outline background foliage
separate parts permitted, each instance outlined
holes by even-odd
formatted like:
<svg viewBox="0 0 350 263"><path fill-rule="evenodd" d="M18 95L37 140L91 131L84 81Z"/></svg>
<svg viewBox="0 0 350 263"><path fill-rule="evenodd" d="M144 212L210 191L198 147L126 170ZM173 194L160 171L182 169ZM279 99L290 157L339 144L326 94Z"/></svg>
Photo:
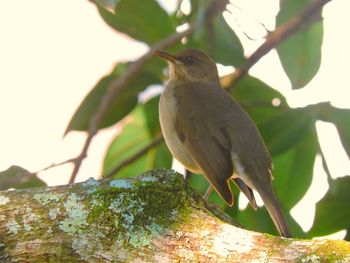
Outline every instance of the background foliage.
<svg viewBox="0 0 350 263"><path fill-rule="evenodd" d="M310 237L329 234L342 229L350 230L350 211L348 207L350 200L350 180L348 175L334 180L328 177L329 189L326 195L317 203L315 220L310 231L305 233L291 216L290 211L301 199L309 188L312 180L315 159L320 150L315 124L317 120L333 123L337 128L344 148L350 158L350 110L339 109L326 102L299 108L291 108L282 94L255 77L247 75L234 86L226 87L252 117L259 129L273 158L276 191L294 235L300 237ZM246 61L243 46L236 34L226 22L221 13L211 17L206 11L211 1L191 0L191 13L186 15L181 12L179 4L175 12L168 14L156 0L105 0L96 1L97 9L103 19L110 27L150 46L176 32L176 27L189 23L197 23L196 31L181 44L176 44L169 50L177 50L187 47L199 48L211 54L217 63L239 67L243 66ZM100 125L100 129L117 124L124 125L121 133L116 136L109 146L103 165L105 174L110 174L116 166L121 168L112 177L126 177L159 167L171 168L172 158L164 142L159 140L161 133L158 118L158 108L159 94L148 100L140 100L138 95L153 85L163 85L166 64L155 58L145 65L140 73L136 75L126 88L115 97ZM323 32L322 19L316 19L310 27L304 28L280 44L277 49L282 66L294 89L301 89L314 77L320 67ZM129 68L132 62L128 63L120 63L97 83L78 108L67 127L66 133L73 130L88 131L89 123L109 85ZM277 234L264 206L255 212L249 206L241 212L236 205L231 209L214 193L209 199L223 208L226 212L248 228ZM18 188L39 185L44 183L20 167L12 167L0 174L1 186ZM276 18L276 27L297 15L310 1L306 0L281 0L280 10ZM203 194L208 184L202 176L191 175L190 183ZM233 186L236 200L238 200L238 190ZM145 151L137 158L132 158L142 150ZM25 178L9 181L14 175L18 178ZM128 160L128 165L119 165ZM350 240L349 233L346 238Z"/></svg>

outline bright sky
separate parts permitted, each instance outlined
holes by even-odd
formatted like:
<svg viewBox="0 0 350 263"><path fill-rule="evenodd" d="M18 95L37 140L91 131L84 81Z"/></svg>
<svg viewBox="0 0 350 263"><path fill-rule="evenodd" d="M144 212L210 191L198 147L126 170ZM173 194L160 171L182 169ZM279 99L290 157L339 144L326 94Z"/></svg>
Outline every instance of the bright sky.
<svg viewBox="0 0 350 263"><path fill-rule="evenodd" d="M85 0L73 1L66 0L54 1L38 0L34 1L0 1L0 30L1 34L0 55L0 119L1 123L0 144L0 172L12 165L19 165L31 171L36 171L54 162L58 162L75 156L79 153L86 135L79 133L71 133L62 141L62 136L68 122L80 102L97 81L112 68L117 61L137 58L148 49L145 46L113 31L100 18L94 6ZM342 29L350 23L349 19L350 2L346 0L333 0L324 10L325 37L323 47L322 65L318 74L306 88L298 91L291 91L289 82L282 69L275 52L271 52L252 69L251 73L284 93L287 97L290 104L295 107L330 100L334 106L350 108L348 66L350 59L350 40ZM234 0L235 5L229 8L236 20L228 12L225 16L238 33L243 30L257 41L247 40L242 33L239 34L249 55L262 43L265 32L257 21L262 22L269 30L274 28L274 16L278 10L278 0ZM317 127L320 132L321 142L326 151L332 173L336 176L350 174L350 164L342 149L334 127L320 122ZM106 147L116 131L114 127L100 133L91 145L88 159L84 163L77 180L84 180L89 177L98 175ZM325 175L320 171L306 197L293 211L297 220L307 229L312 223L314 204L323 195L327 188L325 181ZM66 184L71 170L71 166L63 166L42 174L43 178L50 184ZM319 171L320 163L318 159L315 170ZM163 4L169 6L170 1L162 0ZM305 211L310 212L309 217L305 216Z"/></svg>

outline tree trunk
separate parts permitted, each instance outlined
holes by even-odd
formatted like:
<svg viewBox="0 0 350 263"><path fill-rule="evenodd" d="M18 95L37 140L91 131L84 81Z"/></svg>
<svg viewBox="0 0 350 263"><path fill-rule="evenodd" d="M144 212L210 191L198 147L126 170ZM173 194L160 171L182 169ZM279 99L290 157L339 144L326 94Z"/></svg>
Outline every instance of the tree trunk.
<svg viewBox="0 0 350 263"><path fill-rule="evenodd" d="M346 241L326 240L299 240L277 237L245 230L226 223L211 214L205 207L200 197L186 184L181 175L169 170L156 170L131 179L108 180L97 181L90 179L83 183L61 186L0 192L0 262L208 262L317 262L350 261L350 246Z"/></svg>

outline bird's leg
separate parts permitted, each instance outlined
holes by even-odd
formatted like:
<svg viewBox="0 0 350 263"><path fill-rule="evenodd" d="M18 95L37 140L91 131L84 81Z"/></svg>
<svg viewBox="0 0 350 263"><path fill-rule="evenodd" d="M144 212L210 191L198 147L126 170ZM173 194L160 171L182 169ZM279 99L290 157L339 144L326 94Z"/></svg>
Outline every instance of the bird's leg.
<svg viewBox="0 0 350 263"><path fill-rule="evenodd" d="M184 177L185 181L188 182L189 182L190 178L193 174L192 172L186 169L185 168Z"/></svg>
<svg viewBox="0 0 350 263"><path fill-rule="evenodd" d="M212 185L210 185L207 190L203 197L203 198L207 203L208 201L208 199L213 189Z"/></svg>

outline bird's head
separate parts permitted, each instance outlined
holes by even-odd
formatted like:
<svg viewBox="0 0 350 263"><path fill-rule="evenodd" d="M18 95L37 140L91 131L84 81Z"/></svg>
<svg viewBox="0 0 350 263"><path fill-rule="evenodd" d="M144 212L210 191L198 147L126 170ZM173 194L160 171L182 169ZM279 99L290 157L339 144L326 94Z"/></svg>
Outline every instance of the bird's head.
<svg viewBox="0 0 350 263"><path fill-rule="evenodd" d="M181 80L198 82L199 81L203 81L218 82L219 80L217 68L215 62L207 55L203 52L195 49L185 49L173 54L162 51L156 51L155 54L168 61L169 65L169 80Z"/></svg>

